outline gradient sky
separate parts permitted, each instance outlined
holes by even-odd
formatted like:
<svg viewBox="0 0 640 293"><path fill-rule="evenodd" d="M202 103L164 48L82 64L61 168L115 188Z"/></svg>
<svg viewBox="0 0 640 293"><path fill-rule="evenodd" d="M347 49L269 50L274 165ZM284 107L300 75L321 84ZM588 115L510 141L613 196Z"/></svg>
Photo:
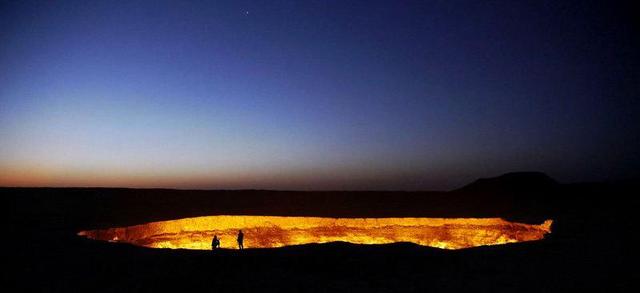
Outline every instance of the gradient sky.
<svg viewBox="0 0 640 293"><path fill-rule="evenodd" d="M563 182L624 179L637 176L640 167L638 23L632 9L614 2L562 1L392 1L237 1L75 1L0 1L0 186L104 186L209 188L446 190L476 179L514 171L542 171Z"/></svg>

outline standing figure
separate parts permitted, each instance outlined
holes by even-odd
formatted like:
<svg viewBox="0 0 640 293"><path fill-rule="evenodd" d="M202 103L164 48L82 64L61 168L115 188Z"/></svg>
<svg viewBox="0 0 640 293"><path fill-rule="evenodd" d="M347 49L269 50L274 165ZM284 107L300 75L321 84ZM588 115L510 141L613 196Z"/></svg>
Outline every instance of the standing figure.
<svg viewBox="0 0 640 293"><path fill-rule="evenodd" d="M220 247L220 241L217 237L217 235L214 235L214 238L212 240L212 250L216 250L215 249Z"/></svg>
<svg viewBox="0 0 640 293"><path fill-rule="evenodd" d="M243 245L243 241L244 235L242 231L240 229L237 237L237 239L238 245L240 250L243 250L244 249Z"/></svg>

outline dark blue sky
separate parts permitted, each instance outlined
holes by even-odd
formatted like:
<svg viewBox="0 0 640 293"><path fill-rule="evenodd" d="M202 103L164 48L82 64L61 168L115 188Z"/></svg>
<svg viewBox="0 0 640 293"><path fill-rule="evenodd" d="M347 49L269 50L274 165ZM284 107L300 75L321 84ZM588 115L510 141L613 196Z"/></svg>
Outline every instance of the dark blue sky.
<svg viewBox="0 0 640 293"><path fill-rule="evenodd" d="M617 2L561 1L341 1L121 1L2 1L0 5L0 185L176 187L181 188L355 189L451 189L474 179L514 171L543 171L563 182L622 179L637 176L640 165L638 27L631 8Z"/></svg>

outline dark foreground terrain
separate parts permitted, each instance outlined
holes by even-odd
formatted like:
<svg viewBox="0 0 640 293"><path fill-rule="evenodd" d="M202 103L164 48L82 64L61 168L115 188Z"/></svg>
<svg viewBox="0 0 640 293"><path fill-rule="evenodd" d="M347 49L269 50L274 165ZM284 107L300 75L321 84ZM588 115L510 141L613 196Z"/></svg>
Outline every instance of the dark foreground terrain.
<svg viewBox="0 0 640 293"><path fill-rule="evenodd" d="M576 291L625 292L635 291L640 276L636 256L635 218L638 211L637 185L628 183L560 185L542 174L524 173L477 181L461 189L448 192L287 192L265 191L197 191L118 189L0 188L6 214L9 218L9 228L4 236L8 248L4 276L9 291L82 292L164 291L327 292L456 292L463 291L486 292L572 292ZM451 251L422 247L407 243L368 246L336 243L267 249L200 251L150 249L88 240L75 236L79 230L122 226L154 221L215 214L276 215L359 217L419 216L424 217L501 217L522 222L538 223L547 218L554 218L553 233L543 241Z"/></svg>

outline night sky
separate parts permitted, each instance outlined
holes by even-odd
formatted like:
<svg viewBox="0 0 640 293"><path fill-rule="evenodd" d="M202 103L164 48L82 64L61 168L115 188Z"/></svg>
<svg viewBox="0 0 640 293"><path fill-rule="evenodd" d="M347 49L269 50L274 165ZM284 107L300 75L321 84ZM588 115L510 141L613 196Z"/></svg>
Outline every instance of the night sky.
<svg viewBox="0 0 640 293"><path fill-rule="evenodd" d="M321 190L333 189L448 190L477 179L515 171L542 171L562 182L621 180L640 175L640 90L637 10L614 1L414 1L235 1L77 1L0 1L0 186L104 186L232 189L251 188Z"/></svg>

